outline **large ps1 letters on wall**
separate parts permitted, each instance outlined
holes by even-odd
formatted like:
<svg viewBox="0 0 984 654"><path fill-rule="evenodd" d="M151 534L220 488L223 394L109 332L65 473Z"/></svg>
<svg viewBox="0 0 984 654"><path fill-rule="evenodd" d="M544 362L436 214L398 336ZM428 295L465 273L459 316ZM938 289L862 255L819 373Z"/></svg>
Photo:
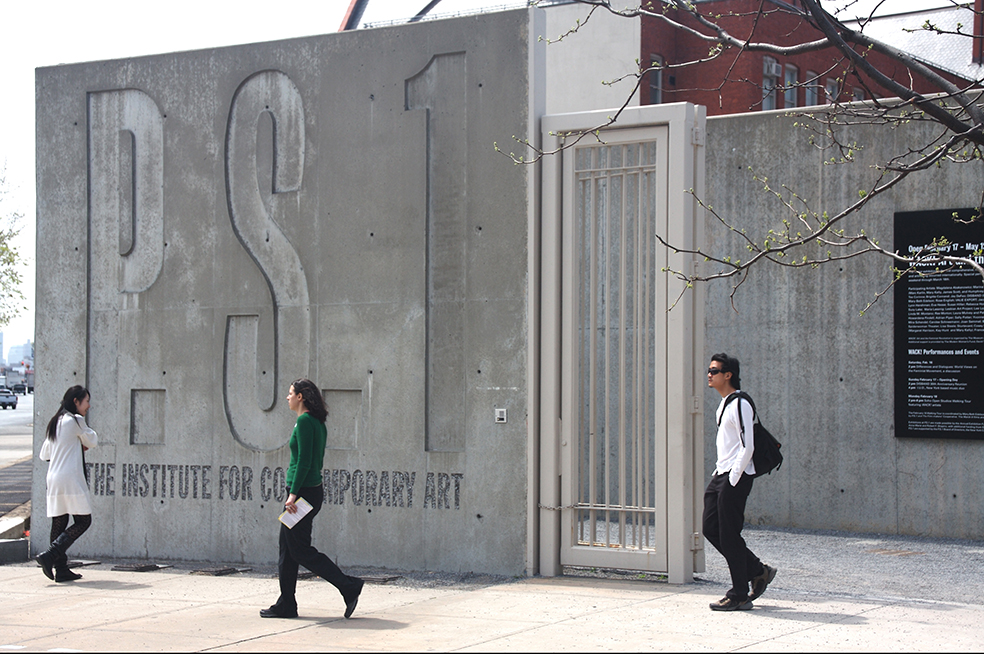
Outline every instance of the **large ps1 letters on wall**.
<svg viewBox="0 0 984 654"><path fill-rule="evenodd" d="M285 222L298 219L296 193L300 189L303 175L305 134L304 113L300 92L287 75L278 71L263 71L252 76L242 83L232 100L227 127L225 162L228 209L233 230L242 245L263 274L269 288L273 308L274 354L273 379L262 402L256 401L261 374L257 369L257 360L260 317L256 315L230 315L227 319L225 338L223 391L226 416L234 438L245 447L260 451L271 451L284 445L283 418L272 411L284 380L282 371L297 377L306 376L310 357L311 332L308 285L299 256L275 219ZM264 111L273 119L273 188L266 207L257 180L257 123Z"/></svg>
<svg viewBox="0 0 984 654"><path fill-rule="evenodd" d="M290 455L286 447L295 419L283 399L293 378L315 379L328 404L328 432L323 470L326 502L313 533L325 553L344 567L385 565L411 570L468 570L515 575L528 568L530 442L529 401L533 258L538 245L529 241L534 176L496 153L492 144L531 131L531 11L522 10L456 20L40 69L37 74L38 230L38 406L55 408L65 389L80 382L92 392L88 422L100 435L99 447L87 453L94 517L101 523L76 545L80 556L269 564L277 558L276 533ZM44 462L35 462L34 504L44 502ZM46 437L36 420L35 447ZM44 523L35 547L47 545Z"/></svg>

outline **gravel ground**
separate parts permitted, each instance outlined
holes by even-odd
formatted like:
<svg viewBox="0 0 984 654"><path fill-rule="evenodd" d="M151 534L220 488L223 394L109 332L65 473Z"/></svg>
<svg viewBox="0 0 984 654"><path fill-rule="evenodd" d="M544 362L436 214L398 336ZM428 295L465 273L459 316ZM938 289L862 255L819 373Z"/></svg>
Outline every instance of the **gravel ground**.
<svg viewBox="0 0 984 654"><path fill-rule="evenodd" d="M747 526L743 532L747 545L763 560L779 570L768 592L787 591L812 594L893 599L898 598L976 604L984 582L984 542L953 539L937 539L889 535L758 527ZM708 544L705 572L697 575L701 583L714 584L725 590L731 585L726 560Z"/></svg>
<svg viewBox="0 0 984 654"><path fill-rule="evenodd" d="M744 532L748 545L763 560L779 570L769 589L852 596L912 599L977 604L984 584L984 542L978 541L824 531L747 527ZM713 581L730 586L726 563L719 553L712 551L707 554L707 572L701 575L702 580Z"/></svg>

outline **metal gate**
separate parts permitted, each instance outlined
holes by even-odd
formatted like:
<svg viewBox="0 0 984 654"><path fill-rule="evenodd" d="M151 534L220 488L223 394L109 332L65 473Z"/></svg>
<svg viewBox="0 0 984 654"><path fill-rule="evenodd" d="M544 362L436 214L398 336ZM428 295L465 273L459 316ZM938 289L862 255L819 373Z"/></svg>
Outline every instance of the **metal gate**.
<svg viewBox="0 0 984 654"><path fill-rule="evenodd" d="M620 127L580 141L563 149L561 165L544 166L544 223L553 198L561 269L559 284L559 408L555 436L559 441L559 503L540 505L559 512L559 565L626 568L669 573L689 581L695 566L695 474L702 474L702 448L694 437L700 405L695 385L703 341L695 331L696 305L692 291L679 297L684 285L665 272L669 268L691 270L690 255L673 254L659 239L692 249L699 230L694 219L693 180L698 123L692 104L632 110L618 119ZM594 113L544 118L544 132L556 134L581 129L599 116ZM544 271L548 264L548 232L544 231ZM547 175L557 176L556 186L547 183ZM673 142L685 130L689 138Z"/></svg>

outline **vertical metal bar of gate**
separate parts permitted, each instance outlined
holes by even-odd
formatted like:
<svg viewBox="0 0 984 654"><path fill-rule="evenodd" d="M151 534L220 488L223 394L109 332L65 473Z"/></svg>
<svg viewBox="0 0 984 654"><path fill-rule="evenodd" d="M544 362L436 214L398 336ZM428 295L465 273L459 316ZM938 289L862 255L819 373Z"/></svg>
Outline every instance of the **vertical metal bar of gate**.
<svg viewBox="0 0 984 654"><path fill-rule="evenodd" d="M591 292L592 303L587 307L591 328L588 334L580 336L586 343L589 360L589 384L591 392L587 399L592 435L590 466L585 472L587 477L591 480L592 488L590 496L586 500L590 506L598 502L597 476L598 464L596 453L598 446L599 430L601 426L598 421L596 398L598 393L597 384L597 350L593 335L598 333L598 313L596 309L600 306L598 283L598 275L599 261L602 257L602 230L598 227L597 212L592 210L593 202L589 207L590 234L586 236L592 240L592 258L589 262L591 276L588 281ZM597 512L592 508L589 513L590 517L589 530L586 534L585 543L595 543L597 531ZM586 191L592 198L595 185L590 176L584 186ZM594 153L588 149L585 153L588 157L587 168L593 168Z"/></svg>
<svg viewBox="0 0 984 654"><path fill-rule="evenodd" d="M629 295L626 291L627 273L627 252L628 248L626 234L627 213L624 198L624 178L621 174L612 173L612 183L614 190L612 196L613 200L617 200L620 206L613 206L610 212L619 220L619 253L618 268L619 280L618 303L618 354L619 358L618 377L618 453L618 505L624 508L627 504L626 497L625 468L627 455L626 448L626 361L627 357L626 346L626 306ZM626 547L626 513L619 511L618 518L620 543ZM625 146L612 146L612 153L624 154ZM623 163L620 155L612 166Z"/></svg>
<svg viewBox="0 0 984 654"><path fill-rule="evenodd" d="M652 172L640 171L639 216L639 240L645 247L644 256L640 257L643 267L640 272L640 278L644 279L643 288L644 297L642 318L639 323L644 328L640 330L640 352L651 365L655 366L655 359L649 350L655 345L642 336L649 333L655 333L656 327L653 315L654 309L653 298L654 288L652 275L647 273L653 270L654 263L652 255L653 245L652 222L644 219L653 209L644 190L655 186L655 179ZM655 420L655 408L652 402L640 403L639 420L641 426L640 431L642 474L639 487L643 498L655 496L655 489L650 481L650 475L655 475L654 444L647 438L642 430L645 425L653 424ZM656 547L655 519L645 520L647 538L645 538L642 546L652 548ZM649 375L640 375L643 380L641 385L643 398L652 398L655 388ZM641 150L640 157L648 163L648 159Z"/></svg>

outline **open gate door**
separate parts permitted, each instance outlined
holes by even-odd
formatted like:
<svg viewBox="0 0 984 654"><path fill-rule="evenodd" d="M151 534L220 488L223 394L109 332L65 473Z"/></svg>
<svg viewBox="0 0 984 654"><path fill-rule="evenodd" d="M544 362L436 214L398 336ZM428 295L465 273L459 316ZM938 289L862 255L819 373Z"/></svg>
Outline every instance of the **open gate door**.
<svg viewBox="0 0 984 654"><path fill-rule="evenodd" d="M698 531L703 469L702 423L703 311L701 286L690 289L667 270L694 271L696 263L693 254L702 234L698 198L702 190L704 108L684 104L625 109L616 126L578 140L563 135L604 124L608 112L546 116L542 122L544 150L565 149L543 160L543 214L541 374L541 574L557 574L565 565L616 568L665 573L673 583L688 582L703 568L703 554Z"/></svg>

